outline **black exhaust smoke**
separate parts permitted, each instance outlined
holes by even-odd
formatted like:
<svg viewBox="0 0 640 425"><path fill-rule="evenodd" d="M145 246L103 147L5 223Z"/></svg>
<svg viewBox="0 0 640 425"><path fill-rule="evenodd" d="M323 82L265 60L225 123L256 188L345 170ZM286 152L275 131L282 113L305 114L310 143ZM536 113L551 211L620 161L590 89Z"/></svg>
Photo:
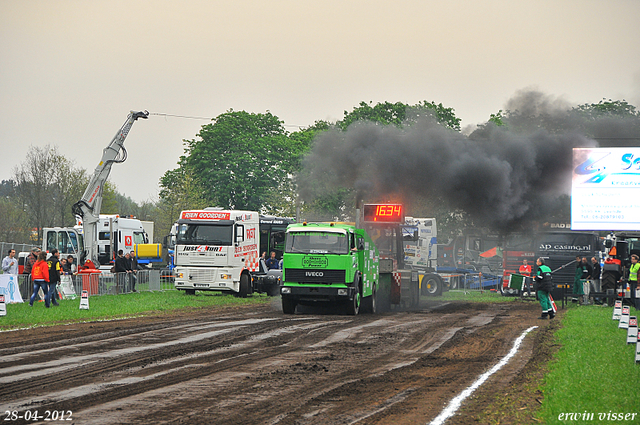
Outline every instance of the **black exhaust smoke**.
<svg viewBox="0 0 640 425"><path fill-rule="evenodd" d="M331 130L320 134L315 140L313 149L304 162L304 171L298 180L301 197L308 201L324 189L331 190L340 187L356 189L359 194L366 193L368 199L376 198L382 200L420 197L445 200L450 207L462 209L469 214L476 224L504 230L523 219L543 217L546 210L559 195L571 193L572 147L597 147L597 141L583 135L592 133L597 137L611 137L632 133L625 122L609 117L593 121L569 112L570 108L539 93L530 91L520 93L507 104L512 112L505 128L489 124L467 136L445 128L428 118L419 119L416 123L401 129L368 122L360 122L350 126L347 131ZM615 136L602 136L607 131Z"/></svg>

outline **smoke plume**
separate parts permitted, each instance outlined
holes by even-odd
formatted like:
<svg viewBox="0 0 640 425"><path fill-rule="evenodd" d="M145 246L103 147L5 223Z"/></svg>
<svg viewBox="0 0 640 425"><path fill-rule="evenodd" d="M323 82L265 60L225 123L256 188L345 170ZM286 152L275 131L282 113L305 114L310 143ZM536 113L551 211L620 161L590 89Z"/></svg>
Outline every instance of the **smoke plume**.
<svg viewBox="0 0 640 425"><path fill-rule="evenodd" d="M468 136L445 128L428 118L422 118L410 126L400 128L367 122L354 123L346 131L332 130L321 133L315 141L312 151L305 160L303 177L298 180L302 199L314 199L320 187L332 188L343 187L357 189L361 197L370 202L417 197L445 200L451 207L463 209L480 225L504 229L519 221L540 215L559 195L571 193L572 147L621 146L638 143L638 120L627 121L614 117L586 118L572 111L569 105L534 91L522 91L508 102L509 113L508 126L499 127L489 123Z"/></svg>

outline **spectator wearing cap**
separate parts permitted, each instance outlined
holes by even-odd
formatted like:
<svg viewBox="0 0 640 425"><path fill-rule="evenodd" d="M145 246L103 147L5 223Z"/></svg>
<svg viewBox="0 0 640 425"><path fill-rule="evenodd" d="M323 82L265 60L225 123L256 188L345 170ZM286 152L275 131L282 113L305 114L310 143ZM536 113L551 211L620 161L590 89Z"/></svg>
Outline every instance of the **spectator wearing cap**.
<svg viewBox="0 0 640 425"><path fill-rule="evenodd" d="M37 247L33 247L30 254L29 254L25 260L25 263L23 273L25 275L29 275L31 274L33 265L37 262L38 254L42 251Z"/></svg>

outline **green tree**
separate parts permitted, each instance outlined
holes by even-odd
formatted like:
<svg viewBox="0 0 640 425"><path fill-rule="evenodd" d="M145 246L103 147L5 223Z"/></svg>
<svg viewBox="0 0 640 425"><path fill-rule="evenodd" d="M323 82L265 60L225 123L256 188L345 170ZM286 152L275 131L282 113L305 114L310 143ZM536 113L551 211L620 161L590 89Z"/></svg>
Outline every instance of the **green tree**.
<svg viewBox="0 0 640 425"><path fill-rule="evenodd" d="M636 107L630 104L625 100L615 100L617 101L603 99L597 103L579 105L573 108L573 111L584 118L591 121L606 117L625 118L636 118L640 117L640 111L638 111Z"/></svg>
<svg viewBox="0 0 640 425"><path fill-rule="evenodd" d="M182 156L179 162L180 167L176 169L167 171L160 180L160 185L161 189L159 194L160 198L156 204L157 208L156 215L154 220L156 228L155 232L160 238L168 234L172 225L179 217L180 211L190 209L200 209L210 206L215 206L215 204L211 204L204 198L202 188L194 176L194 172L186 163L186 157Z"/></svg>
<svg viewBox="0 0 640 425"><path fill-rule="evenodd" d="M43 227L64 226L70 226L75 224L75 219L71 213L71 207L81 196L87 183L86 171L75 167L73 163L60 154L55 146L47 145L43 147L30 147L24 161L14 169L14 177L17 199L28 218L28 225L36 230L39 237Z"/></svg>
<svg viewBox="0 0 640 425"><path fill-rule="evenodd" d="M194 185L200 188L204 199L211 205L227 208L256 210L262 212L269 210L268 200L273 200L279 191L288 187L284 182L292 179L293 172L299 167L300 157L309 141L308 136L290 137L279 118L269 112L262 114L229 111L217 117L213 123L204 125L198 135L201 139L186 141L185 155L179 164L179 169L166 172L161 185L168 190L175 179L186 173L192 173Z"/></svg>
<svg viewBox="0 0 640 425"><path fill-rule="evenodd" d="M453 108L447 108L440 104L433 102L421 101L414 105L410 105L399 102L393 103L388 102L378 103L374 106L371 106L372 102L362 102L350 112L344 111L344 119L336 124L344 131L353 123L359 121L371 121L379 123L383 125L391 125L400 126L413 123L419 118L427 116L432 118L442 125L456 131L460 131L460 126L461 120L455 116L455 112Z"/></svg>

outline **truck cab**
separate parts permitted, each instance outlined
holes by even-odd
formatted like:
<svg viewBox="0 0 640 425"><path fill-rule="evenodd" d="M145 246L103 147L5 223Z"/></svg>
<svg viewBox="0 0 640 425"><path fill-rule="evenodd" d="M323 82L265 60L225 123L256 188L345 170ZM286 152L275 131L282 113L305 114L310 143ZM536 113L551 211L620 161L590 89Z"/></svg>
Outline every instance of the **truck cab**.
<svg viewBox="0 0 640 425"><path fill-rule="evenodd" d="M139 244L149 244L150 242L147 234L140 220L132 218L124 218L117 215L102 215L101 213L98 225L98 257L101 265L108 265L114 260L119 249L126 253L131 251L135 251L135 246Z"/></svg>
<svg viewBox="0 0 640 425"><path fill-rule="evenodd" d="M57 249L61 253L61 258L65 258L69 255L73 256L76 264L81 264L80 262L84 258L80 258L84 251L84 243L82 229L62 227L55 227L51 228L43 228L43 242L45 251L49 252L53 249Z"/></svg>
<svg viewBox="0 0 640 425"><path fill-rule="evenodd" d="M358 314L361 305L368 312L376 312L376 296L379 280L379 256L377 248L369 236L364 230L348 224L326 223L302 223L289 225L287 229L283 265L283 280L281 289L283 312L287 314L294 314L297 305L315 305L321 303L346 305L348 314Z"/></svg>

